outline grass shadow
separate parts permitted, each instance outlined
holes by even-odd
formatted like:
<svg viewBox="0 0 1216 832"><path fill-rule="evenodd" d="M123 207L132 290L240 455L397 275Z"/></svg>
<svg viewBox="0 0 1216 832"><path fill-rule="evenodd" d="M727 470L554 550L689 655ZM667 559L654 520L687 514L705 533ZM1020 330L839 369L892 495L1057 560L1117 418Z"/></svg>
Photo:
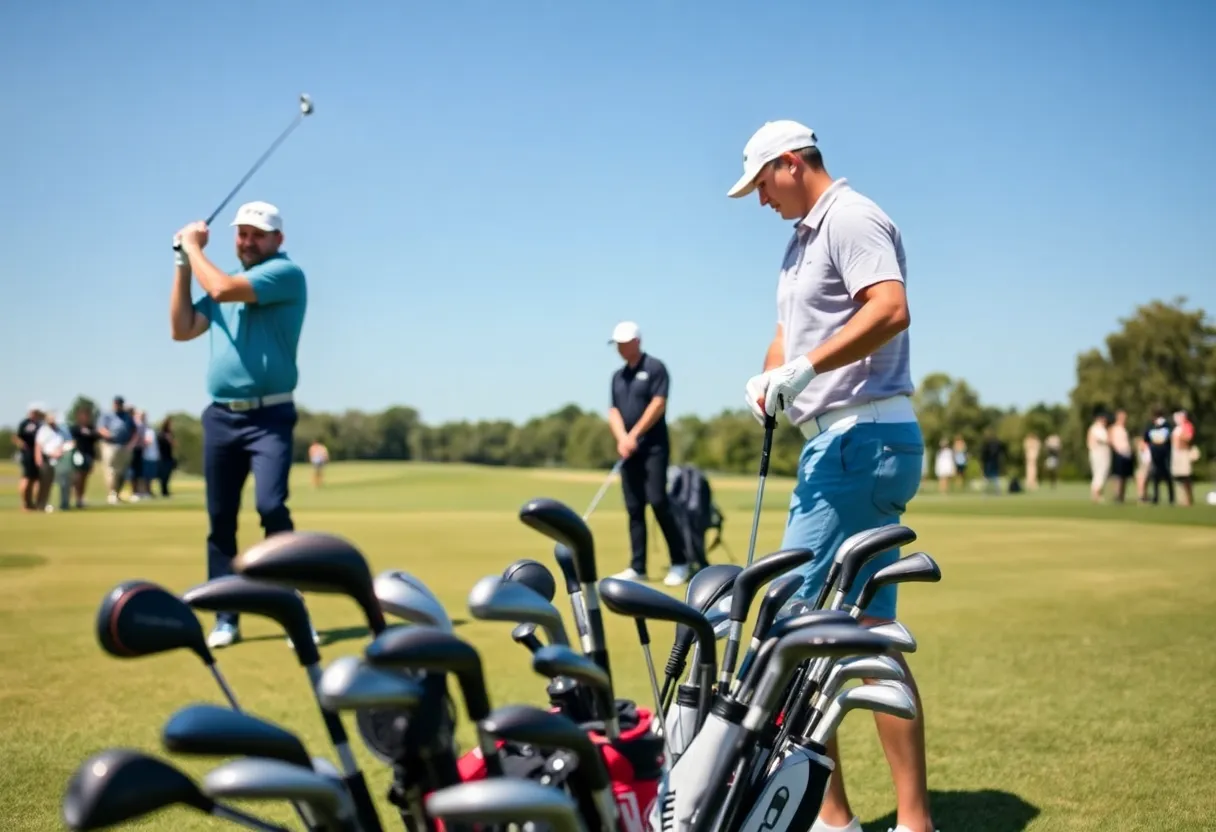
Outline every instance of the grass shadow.
<svg viewBox="0 0 1216 832"><path fill-rule="evenodd" d="M974 791L930 791L930 801L934 822L940 830L982 830L986 832L1023 832L1040 813L1039 808L1025 801L1017 795L992 789ZM896 813L891 813L862 825L866 832L886 832L896 826Z"/></svg>

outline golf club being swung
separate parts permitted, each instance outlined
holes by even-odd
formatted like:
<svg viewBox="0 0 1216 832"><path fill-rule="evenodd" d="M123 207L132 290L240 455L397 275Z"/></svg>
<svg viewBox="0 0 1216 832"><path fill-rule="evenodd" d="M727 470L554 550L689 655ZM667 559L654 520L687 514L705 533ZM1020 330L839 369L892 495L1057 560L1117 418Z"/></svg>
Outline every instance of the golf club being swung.
<svg viewBox="0 0 1216 832"><path fill-rule="evenodd" d="M620 472L624 460L618 460L613 466L605 480L582 516L583 520L587 520L594 511L606 493L613 480Z"/></svg>
<svg viewBox="0 0 1216 832"><path fill-rule="evenodd" d="M245 184L278 147L303 120L307 116L313 114L314 108L310 96L306 94L301 94L299 100L299 111L288 126L270 146L208 217L205 221L206 225L210 226L218 215L229 203ZM180 250L180 242L175 239L172 247L176 250Z"/></svg>

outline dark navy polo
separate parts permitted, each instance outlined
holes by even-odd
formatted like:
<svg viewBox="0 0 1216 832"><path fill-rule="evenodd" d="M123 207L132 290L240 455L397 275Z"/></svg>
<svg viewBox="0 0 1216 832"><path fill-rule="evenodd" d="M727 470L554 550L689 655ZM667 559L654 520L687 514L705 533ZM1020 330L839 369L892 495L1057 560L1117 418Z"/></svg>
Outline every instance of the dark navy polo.
<svg viewBox="0 0 1216 832"><path fill-rule="evenodd" d="M669 379L665 365L658 359L644 352L637 365L633 368L626 364L615 372L612 379L611 394L612 406L620 412L626 431L631 430L640 420L651 400L657 396L668 397ZM665 411L655 423L638 441L649 444L665 444L669 441Z"/></svg>

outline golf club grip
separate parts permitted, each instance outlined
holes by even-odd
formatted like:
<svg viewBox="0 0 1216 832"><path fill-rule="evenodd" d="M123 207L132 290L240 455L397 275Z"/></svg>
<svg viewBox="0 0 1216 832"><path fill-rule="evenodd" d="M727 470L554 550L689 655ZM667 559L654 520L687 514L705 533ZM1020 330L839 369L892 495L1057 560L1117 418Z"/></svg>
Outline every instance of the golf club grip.
<svg viewBox="0 0 1216 832"><path fill-rule="evenodd" d="M773 438L776 426L776 417L766 415L764 425L764 432L759 473L760 477L766 477L768 472Z"/></svg>
<svg viewBox="0 0 1216 832"><path fill-rule="evenodd" d="M343 779L352 797L354 803L358 821L363 832L383 832L381 824L363 774L360 769L350 774L346 775Z"/></svg>

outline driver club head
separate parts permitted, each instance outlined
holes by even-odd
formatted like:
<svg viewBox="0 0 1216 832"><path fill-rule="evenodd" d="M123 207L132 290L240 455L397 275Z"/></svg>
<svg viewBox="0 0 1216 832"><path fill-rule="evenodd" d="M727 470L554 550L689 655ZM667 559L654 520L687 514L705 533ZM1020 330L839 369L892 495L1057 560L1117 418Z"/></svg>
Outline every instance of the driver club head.
<svg viewBox="0 0 1216 832"><path fill-rule="evenodd" d="M119 658L136 658L181 649L189 649L210 667L215 661L208 647L201 623L187 604L162 586L147 580L129 580L117 585L104 598L98 610L95 629L97 640L105 652Z"/></svg>
<svg viewBox="0 0 1216 832"><path fill-rule="evenodd" d="M62 817L67 827L73 830L94 830L107 828L148 815L172 805L184 805L205 813L212 812L215 803L202 792L191 778L167 762L132 749L110 748L92 755L81 763L69 779L61 807Z"/></svg>
<svg viewBox="0 0 1216 832"><path fill-rule="evenodd" d="M246 713L209 704L195 704L179 710L172 715L162 729L162 745L169 752L203 756L250 756L272 758L296 765L311 766L311 758L300 739L285 728Z"/></svg>
<svg viewBox="0 0 1216 832"><path fill-rule="evenodd" d="M180 598L192 608L216 613L228 611L265 617L275 621L287 634L301 666L308 667L320 661L320 655L312 635L313 631L309 613L302 595L296 590L234 574L213 579L189 589Z"/></svg>
<svg viewBox="0 0 1216 832"><path fill-rule="evenodd" d="M536 592L546 600L552 602L556 593L556 584L554 576L547 567L534 559L521 559L514 562L504 569L502 576L504 580L518 582L523 584Z"/></svg>
<svg viewBox="0 0 1216 832"><path fill-rule="evenodd" d="M442 604L423 582L404 570L387 570L377 575L373 583L374 593L383 611L398 618L415 623L438 627L450 632L453 628L451 620Z"/></svg>

